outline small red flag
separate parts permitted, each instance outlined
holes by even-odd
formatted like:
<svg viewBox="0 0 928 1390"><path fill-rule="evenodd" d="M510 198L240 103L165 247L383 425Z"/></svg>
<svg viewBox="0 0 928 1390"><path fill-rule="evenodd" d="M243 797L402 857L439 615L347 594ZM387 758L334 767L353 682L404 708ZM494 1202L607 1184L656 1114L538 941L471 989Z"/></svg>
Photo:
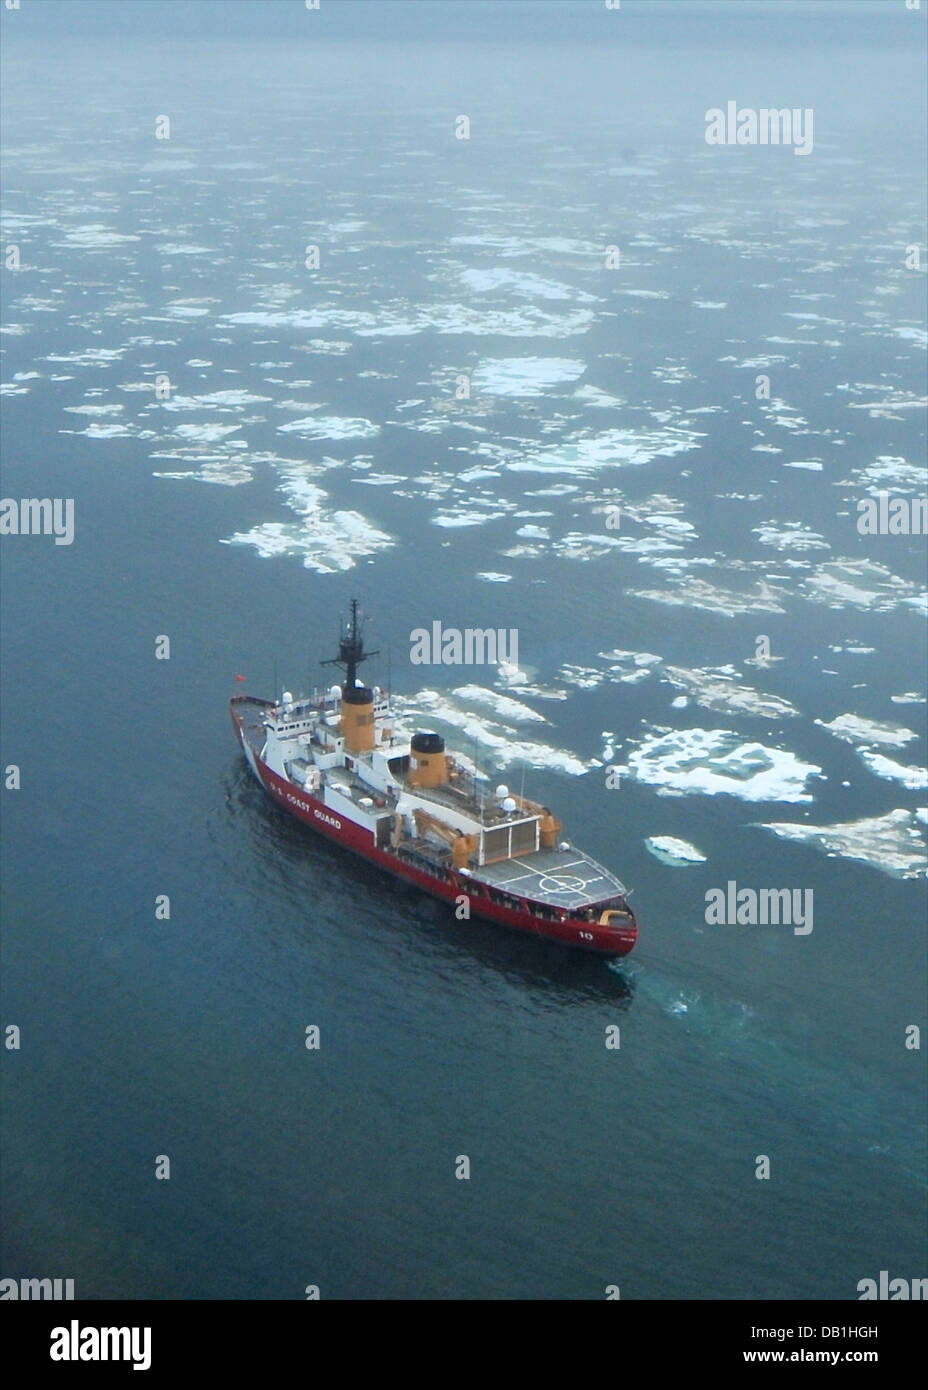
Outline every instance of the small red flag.
<svg viewBox="0 0 928 1390"><path fill-rule="evenodd" d="M235 677L236 682L241 682L245 681L246 677L238 673Z"/></svg>

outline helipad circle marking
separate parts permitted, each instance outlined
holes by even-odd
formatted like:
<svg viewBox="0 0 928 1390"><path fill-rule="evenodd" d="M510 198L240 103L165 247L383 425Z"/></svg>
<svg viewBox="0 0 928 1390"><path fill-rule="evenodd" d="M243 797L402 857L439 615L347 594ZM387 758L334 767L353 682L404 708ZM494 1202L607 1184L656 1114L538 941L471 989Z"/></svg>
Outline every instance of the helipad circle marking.
<svg viewBox="0 0 928 1390"><path fill-rule="evenodd" d="M586 880L577 876L565 875L544 875L539 882L540 889L545 892L561 891L566 892L580 892L585 888Z"/></svg>

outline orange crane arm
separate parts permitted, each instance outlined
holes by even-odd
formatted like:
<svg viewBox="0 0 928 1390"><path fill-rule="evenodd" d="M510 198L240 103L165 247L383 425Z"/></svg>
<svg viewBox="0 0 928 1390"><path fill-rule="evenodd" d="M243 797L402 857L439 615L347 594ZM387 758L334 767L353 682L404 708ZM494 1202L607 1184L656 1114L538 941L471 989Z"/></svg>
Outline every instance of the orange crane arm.
<svg viewBox="0 0 928 1390"><path fill-rule="evenodd" d="M477 850L479 841L476 836L464 833L420 809L415 809L412 814L418 831L429 830L451 846L453 867L458 868L466 867L468 857Z"/></svg>

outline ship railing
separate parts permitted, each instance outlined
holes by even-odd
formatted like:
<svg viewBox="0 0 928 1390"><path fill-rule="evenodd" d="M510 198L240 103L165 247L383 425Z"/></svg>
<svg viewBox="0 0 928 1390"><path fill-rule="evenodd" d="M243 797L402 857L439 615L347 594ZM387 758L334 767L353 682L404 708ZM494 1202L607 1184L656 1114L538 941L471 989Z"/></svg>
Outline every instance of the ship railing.
<svg viewBox="0 0 928 1390"><path fill-rule="evenodd" d="M620 897L593 904L581 909L576 909L569 914L572 919L593 923L613 929L618 929L634 921L634 915L626 900Z"/></svg>

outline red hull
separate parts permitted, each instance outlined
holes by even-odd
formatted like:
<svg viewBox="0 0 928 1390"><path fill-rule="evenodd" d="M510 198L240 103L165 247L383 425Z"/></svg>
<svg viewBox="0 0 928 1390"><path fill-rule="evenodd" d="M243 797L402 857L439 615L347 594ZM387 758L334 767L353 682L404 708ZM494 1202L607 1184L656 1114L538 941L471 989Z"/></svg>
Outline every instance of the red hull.
<svg viewBox="0 0 928 1390"><path fill-rule="evenodd" d="M246 757L250 754L259 780L274 800L310 827L394 876L410 882L435 897L452 904L463 894L469 901L471 915L544 938L603 955L624 956L632 950L637 940L637 925L610 930L594 922L579 921L565 917L561 920L542 919L525 910L504 907L473 891L467 880L452 870L446 879L426 873L373 844L370 831L329 810L322 801L279 776L247 744L234 703L231 708L232 718Z"/></svg>

